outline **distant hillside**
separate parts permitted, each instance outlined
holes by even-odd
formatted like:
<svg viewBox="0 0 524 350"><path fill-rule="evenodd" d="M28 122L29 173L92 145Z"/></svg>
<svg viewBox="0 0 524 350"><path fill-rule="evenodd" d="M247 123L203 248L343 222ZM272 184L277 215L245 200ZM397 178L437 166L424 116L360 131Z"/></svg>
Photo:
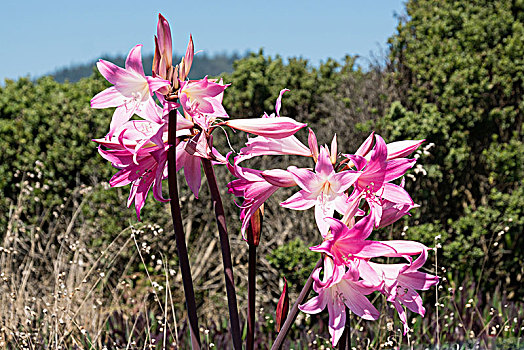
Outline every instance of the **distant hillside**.
<svg viewBox="0 0 524 350"><path fill-rule="evenodd" d="M195 54L194 60L189 77L191 79L200 79L206 75L215 76L225 72L230 74L233 70L233 62L243 57L237 53L229 54L216 54L211 56L204 53ZM90 76L95 68L96 61L85 64L73 65L69 67L59 69L49 74L58 82L63 82L67 80L71 82L76 82L82 78ZM146 75L150 75L152 66L153 54L143 56L143 64ZM112 62L122 67L124 66L125 56L113 56L111 57L101 57L104 59ZM174 62L179 62L181 57L175 55Z"/></svg>

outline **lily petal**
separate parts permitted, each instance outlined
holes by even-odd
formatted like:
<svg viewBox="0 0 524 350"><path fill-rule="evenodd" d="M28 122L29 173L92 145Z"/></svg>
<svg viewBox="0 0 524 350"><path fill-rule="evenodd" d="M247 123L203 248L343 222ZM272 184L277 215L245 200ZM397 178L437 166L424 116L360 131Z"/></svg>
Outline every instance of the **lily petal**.
<svg viewBox="0 0 524 350"><path fill-rule="evenodd" d="M261 118L239 119L235 119L226 121L225 124L232 128L253 134L277 139L281 139L292 135L302 128L306 126L306 124L300 123L288 117L281 117L277 118Z"/></svg>

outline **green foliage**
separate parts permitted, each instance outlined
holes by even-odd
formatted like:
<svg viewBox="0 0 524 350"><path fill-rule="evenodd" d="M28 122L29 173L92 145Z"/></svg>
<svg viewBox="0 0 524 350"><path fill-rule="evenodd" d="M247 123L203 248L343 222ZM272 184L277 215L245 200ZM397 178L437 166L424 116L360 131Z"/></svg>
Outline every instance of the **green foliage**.
<svg viewBox="0 0 524 350"><path fill-rule="evenodd" d="M246 118L263 116L264 111L274 111L275 100L282 88L292 89L293 93L286 97L286 111L285 115L293 118L297 116L299 110L309 110L313 104L315 90L320 78L316 71L310 67L307 60L301 59L291 59L289 64L285 65L281 57L277 56L277 58L265 57L261 50L257 55L253 53L248 57L234 63L234 70L232 74L224 77L225 81L233 83L224 96L224 105L228 107L228 112L232 115Z"/></svg>
<svg viewBox="0 0 524 350"><path fill-rule="evenodd" d="M308 278L316 264L319 258L319 255L309 250L307 244L299 238L295 238L295 239L275 249L267 258L271 265L278 270L281 275L287 279L290 287L299 290L304 283Z"/></svg>
<svg viewBox="0 0 524 350"><path fill-rule="evenodd" d="M0 191L4 194L0 198L0 236L5 229L10 211L16 204L18 196L23 188L32 193L34 200L24 206L24 222L43 225L43 221L50 222L41 215L48 216L75 195L79 188L91 192L90 199L91 205L83 209L82 215L96 227L102 230L100 236L110 237L135 221L133 210L125 207L127 194L122 190L109 191L98 184L107 182L116 171L112 166L98 155L96 144L90 140L105 135L112 114L112 110L96 110L90 108L90 99L109 85L99 74L87 79L83 79L76 83L58 83L48 76L33 82L23 78L17 81L6 81L5 87L0 88L0 147L3 151L0 155ZM159 216L158 210L150 212Z"/></svg>
<svg viewBox="0 0 524 350"><path fill-rule="evenodd" d="M287 63L280 56L272 57L265 56L262 50L235 62L233 73L223 75L224 81L232 84L224 96L224 105L229 114L236 118L250 118L262 116L264 112L273 113L275 106L275 101L281 89L286 88L291 91L284 95L281 114L306 123L314 130L320 143L330 143L335 132L339 140L345 142L344 149L355 151L359 144L359 139L363 139L370 130L366 128L359 128L357 124L376 119L383 115L390 101L390 96L395 94L387 88L384 73L377 67L370 67L369 72L356 67L356 57L346 56L342 63L329 59L316 68L304 59L290 58Z"/></svg>
<svg viewBox="0 0 524 350"><path fill-rule="evenodd" d="M423 234L431 238L441 233L444 240L443 247L444 264L457 270L460 275L467 273L481 274L482 261L488 253L486 287L493 287L497 278L511 271L520 275L524 272L522 264L514 263L523 259L522 240L523 225L517 218L521 215L524 202L522 183L524 158L523 133L522 129L524 85L524 8L522 3L508 0L465 2L443 1L436 5L432 0L407 2L407 16L401 19L396 33L390 40L392 81L398 92L398 102L393 103L387 115L379 124L391 140L423 138L435 144L429 155L420 158L429 175L408 186L421 207L415 219L420 225L411 229L414 238ZM489 241L507 225L509 227L495 252ZM508 288L521 290L519 281L512 279L508 282ZM513 223L508 223L508 218L513 218Z"/></svg>
<svg viewBox="0 0 524 350"><path fill-rule="evenodd" d="M274 58L265 56L261 49L257 54L253 53L248 57L234 62L234 72L224 76L225 81L232 83L224 97L224 103L231 115L241 118L259 117L266 111L274 111L275 101L281 89L286 88L292 91L286 95L286 101L282 114L292 118L296 118L315 123L320 117L327 117L318 115L318 105L323 99L325 94L335 92L342 78L354 70L355 58L347 56L343 65L331 59L321 64L318 69L311 66L306 59L289 58L287 65L279 55Z"/></svg>
<svg viewBox="0 0 524 350"><path fill-rule="evenodd" d="M110 176L110 166L98 166L102 163L94 156L97 152L96 145L89 140L98 136L96 132L103 129L110 115L110 111L98 111L97 118L89 106L90 96L105 88L105 84L100 80L83 80L76 84L58 84L50 78L41 78L35 84L23 78L15 82L7 80L5 87L0 89L0 148L4 150L0 156L0 188L4 195L0 201L4 208L14 201L19 191L15 186L21 179L25 173L30 185L36 183L40 173L41 180L38 186L43 195L43 205L52 205L60 202L62 197L68 196L76 185L93 183L104 177Z"/></svg>

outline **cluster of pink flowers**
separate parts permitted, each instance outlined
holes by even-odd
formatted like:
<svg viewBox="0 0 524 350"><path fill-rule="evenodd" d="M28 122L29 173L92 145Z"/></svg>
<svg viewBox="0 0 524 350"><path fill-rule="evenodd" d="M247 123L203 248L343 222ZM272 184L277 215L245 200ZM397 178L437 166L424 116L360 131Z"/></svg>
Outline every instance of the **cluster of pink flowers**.
<svg viewBox="0 0 524 350"><path fill-rule="evenodd" d="M110 125L108 134L103 138L93 140L103 147L99 147L99 153L119 170L110 181L110 185L116 187L132 184L127 206L134 202L138 219L151 186L155 200L163 202L169 201L162 196L162 180L167 178L167 151L171 145L168 144L168 116L170 111L177 111L176 132L176 167L177 171L183 168L188 185L197 198L201 183L201 159L205 158L225 165L226 160L212 145L212 131L218 126L223 125L257 135L276 138L289 136L305 125L288 118L262 118L230 120L222 104L223 94L228 85L222 82L205 78L198 80L187 80L195 52L191 37L185 55L177 66L172 66L172 43L170 27L165 18L160 15L155 40L156 47L154 59L152 76L145 76L141 56L141 45L136 45L128 54L124 68L119 67L108 61L100 60L97 64L98 70L113 86L97 94L91 101L91 108L116 107ZM141 120L130 120L134 116L142 118Z"/></svg>
<svg viewBox="0 0 524 350"><path fill-rule="evenodd" d="M314 132L309 129L308 148L294 136L278 139L272 139L260 136L250 139L229 168L232 174L239 178L228 184L231 193L245 198L241 207L242 233L245 234L252 215L278 188L298 186L300 190L279 205L283 207L296 210L306 210L314 207L316 223L323 243L309 248L314 251L323 253L324 265L313 272L314 290L319 294L299 307L303 312L312 314L319 313L327 306L329 314L329 328L333 345L337 344L343 332L346 320L346 307L358 316L368 320L379 319L379 312L365 296L376 291L383 293L396 309L404 326L404 335L408 330L407 317L403 306L423 316L425 312L421 298L415 290L426 290L438 282L438 277L419 271L426 260L429 247L417 242L401 240L375 241L368 239L374 229L393 224L416 206L410 196L403 188L404 180L399 185L392 183L403 176L415 163L415 159L404 158L417 149L423 141L403 141L386 144L380 136L372 133L354 154L339 154L336 135L330 146L319 147ZM256 170L240 166L240 162L253 156L268 155L297 155L311 157L315 163L314 170L290 166L286 169ZM395 264L384 264L371 261L378 257L403 258L407 262ZM277 102L277 116L280 107L283 90ZM335 218L335 211L340 214L341 220ZM318 277L323 269L323 278Z"/></svg>
<svg viewBox="0 0 524 350"><path fill-rule="evenodd" d="M395 184L415 163L414 159L405 158L420 146L423 141L403 141L386 144L380 136L372 133L354 153L344 154L339 152L335 136L330 146L319 147L314 132L309 130L308 147L293 134L307 125L280 115L282 98L287 89L282 90L276 101L275 113L252 119L230 119L222 104L224 92L228 85L213 79L187 80L195 54L191 36L185 55L177 66L173 66L171 32L168 22L160 14L155 41L155 53L151 77L145 75L141 57L141 44L131 48L124 69L101 59L97 64L100 73L113 85L91 99L92 108L116 107L106 137L93 140L99 144L99 153L120 170L109 180L112 187L131 185L127 206L134 204L138 218L151 188L155 199L162 202L170 201L163 196L162 181L168 177L168 149L176 146L176 171L183 169L188 186L197 198L201 184L201 164L203 158L226 166L237 179L227 184L230 192L244 199L240 214L242 236L246 237L252 217L267 199L280 188L299 186L299 191L281 203L282 207L297 210L313 209L322 243L309 249L323 254L324 265L313 272L314 290L319 294L299 307L306 313L319 313L327 306L329 314L329 328L334 346L339 341L346 321L346 307L364 319L376 320L380 313L365 296L376 291L384 294L397 310L406 332L408 328L404 306L414 312L424 315L424 308L417 290L425 290L438 282L437 277L419 271L425 262L429 248L414 241L374 241L368 239L374 229L393 224L416 206L403 187L403 180ZM296 155L312 158L315 170L290 166L286 169L258 170L240 166L242 161L265 155ZM225 126L254 135L231 161L231 152L225 157L213 147L213 130ZM405 263L383 264L371 260L380 257L401 258ZM170 140L168 132L169 121L176 121L176 140Z"/></svg>

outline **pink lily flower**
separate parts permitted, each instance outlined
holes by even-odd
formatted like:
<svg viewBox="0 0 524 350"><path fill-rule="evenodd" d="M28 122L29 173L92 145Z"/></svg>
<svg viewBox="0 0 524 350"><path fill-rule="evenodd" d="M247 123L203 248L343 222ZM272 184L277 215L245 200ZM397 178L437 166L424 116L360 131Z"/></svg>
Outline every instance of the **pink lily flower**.
<svg viewBox="0 0 524 350"><path fill-rule="evenodd" d="M214 97L206 98L212 105L213 109L213 113L209 114L199 112L198 109L194 109L185 111L186 116L191 119L205 131L211 133L213 126L213 124L217 118L229 118L222 104L223 100L223 96L224 92L223 91ZM227 87L228 85L224 84L221 78L218 84Z"/></svg>
<svg viewBox="0 0 524 350"><path fill-rule="evenodd" d="M226 118L228 117L222 105L222 94L228 85L221 84L208 80L206 75L203 79L194 81L180 81L180 87L179 98L182 106L187 113L192 116L200 114L212 114L216 117L221 117Z"/></svg>
<svg viewBox="0 0 524 350"><path fill-rule="evenodd" d="M93 140L101 146L108 148L108 151L99 147L99 153L106 159L110 161L114 167L121 169L110 181L111 187L118 187L132 184L128 203L128 207L134 200L138 218L140 221L140 211L144 204L149 188L153 185L153 193L155 198L160 201L168 201L162 197L161 183L167 176L166 166L167 154L167 124L158 124L143 120L133 120L125 123L115 131L115 135L110 138L98 139ZM177 114L177 137L187 134L189 128L193 127L193 123ZM189 162L184 159L177 163L178 169ZM176 156L183 157L184 153L180 152ZM188 181L193 185L194 176ZM184 145L177 144L181 149Z"/></svg>
<svg viewBox="0 0 524 350"><path fill-rule="evenodd" d="M329 223L323 219L333 216L335 209L343 215L349 208L348 198L345 192L348 188L352 186L362 173L349 170L337 173L334 170L327 150L322 148L315 168L315 172L305 169L301 169L294 167L289 167L288 170L293 176L296 182L302 189L282 203L281 206L291 209L300 210L305 210L315 206L315 216L317 225L322 235L325 236L329 229Z"/></svg>
<svg viewBox="0 0 524 350"><path fill-rule="evenodd" d="M326 256L324 259L324 270L323 282L319 279L320 268L315 271L313 275L314 282L313 289L318 295L312 298L307 302L299 306L300 311L310 314L315 314L319 313L327 307L329 315L329 330L333 346L336 346L343 332L346 321L346 313L345 306L347 306L352 312L366 320L375 320L379 318L380 313L365 296L370 294L378 288L363 281L359 280L358 271L351 266L346 273L344 265L334 265L332 259Z"/></svg>
<svg viewBox="0 0 524 350"><path fill-rule="evenodd" d="M93 139L100 145L110 149L106 150L99 147L99 153L115 167L121 169L110 180L111 187L120 187L131 183L131 189L127 204L128 208L134 201L138 220L140 220L140 212L144 205L149 190L152 186L154 198L164 203L169 200L162 197L162 180L167 177L166 166L168 145L164 142L167 140L167 124L158 124L143 120L133 120L125 123L116 130L116 134L109 139Z"/></svg>
<svg viewBox="0 0 524 350"><path fill-rule="evenodd" d="M386 144L387 152L387 159L388 161L393 159L405 157L409 155L419 147L425 140L404 140L402 141L398 141ZM371 155L370 152L372 150L372 146L375 135L373 131L354 154L356 155L364 157L369 161ZM344 155L347 157L349 155Z"/></svg>
<svg viewBox="0 0 524 350"><path fill-rule="evenodd" d="M99 147L99 152L105 159L110 161L114 166L122 169L111 178L110 183L111 187L120 187L131 184L131 189L127 204L128 208L134 200L138 220L140 221L140 212L144 205L148 193L151 187L153 187L153 194L155 199L161 202L166 202L170 200L162 197L162 180L168 176L165 170L168 145L164 145L161 147L153 147L147 150L140 152L137 157L126 149L112 150L103 150Z"/></svg>
<svg viewBox="0 0 524 350"><path fill-rule="evenodd" d="M116 130L112 137L107 137L103 139L94 139L94 141L101 145L110 149L125 149L136 156L142 148L148 148L161 145L167 142L167 121L163 124L158 124L150 122L146 120L133 120L125 123ZM194 124L180 115L177 110L177 123L176 128L178 137L187 134L187 130L193 127Z"/></svg>
<svg viewBox="0 0 524 350"><path fill-rule="evenodd" d="M246 143L246 147L241 148L238 156L239 162L248 159L258 156L267 155L296 155L308 157L311 157L311 151L293 135L279 139L270 138L262 136L250 137Z"/></svg>
<svg viewBox="0 0 524 350"><path fill-rule="evenodd" d="M399 257L419 254L428 248L419 242L401 240L383 241L373 241L367 240L373 229L374 225L374 214L371 212L355 224L352 228L348 228L342 221L334 218L324 218L331 230L331 234L325 236L324 241L319 245L310 248L311 251L323 252L333 257L336 264L339 265L347 264L356 259L370 259L376 257Z"/></svg>
<svg viewBox="0 0 524 350"><path fill-rule="evenodd" d="M275 108L276 114L267 115L266 113L260 118L236 119L226 121L225 124L234 129L241 130L252 134L274 139L283 139L289 137L297 132L307 124L299 123L292 119L287 117L281 117L280 112L282 95L289 89L282 89L277 99ZM295 140L290 140L289 145L296 143Z"/></svg>
<svg viewBox="0 0 524 350"><path fill-rule="evenodd" d="M438 276L432 275L418 271L424 264L427 258L427 249L425 249L417 259L411 264L385 264L369 263L374 270L381 276L384 282L382 288L382 292L387 296L387 300L393 303L404 326L404 336L409 329L407 320L407 316L402 306L403 304L411 311L419 314L424 318L425 312L422 299L416 290L427 290L431 287L437 284L439 280Z"/></svg>
<svg viewBox="0 0 524 350"><path fill-rule="evenodd" d="M382 213L379 224L378 223L377 228L385 227L392 224L397 221L404 216L409 215L409 211L420 206L417 204L409 204L403 203L399 204L384 200L382 208Z"/></svg>
<svg viewBox="0 0 524 350"><path fill-rule="evenodd" d="M421 140L408 140L398 141L387 144L388 157L387 158L388 161L394 159L401 158L405 157L409 155L419 147L425 140L425 139Z"/></svg>
<svg viewBox="0 0 524 350"><path fill-rule="evenodd" d="M295 155L311 157L313 152L309 149L293 135L281 138L264 137L266 136L249 137L245 147L240 150L238 158L239 158L238 162L258 156L267 155ZM282 89L277 99L275 107L276 114L272 114L268 117L265 113L263 118L281 118L280 116L281 100L284 93L290 90Z"/></svg>
<svg viewBox="0 0 524 350"><path fill-rule="evenodd" d="M241 231L243 238L246 239L247 229L251 218L260 206L274 193L281 187L289 187L297 185L292 176L284 170L277 169L265 171L255 170L238 166L239 161L235 158L233 166L227 161L228 170L238 179L236 179L227 184L230 193L238 197L244 197L244 202L242 203L240 217L242 222ZM227 159L230 155L230 152L226 157Z"/></svg>
<svg viewBox="0 0 524 350"><path fill-rule="evenodd" d="M395 249L381 242L367 240L373 229L374 225L374 215L371 213L359 221L350 229L340 220L332 218L324 218L331 230L331 234L327 235L321 244L310 248L311 251L323 252L333 257L335 264L340 265L346 264L355 259L369 259L375 257L398 254Z"/></svg>
<svg viewBox="0 0 524 350"><path fill-rule="evenodd" d="M383 139L377 134L375 147L368 162L363 156L357 155L347 155L357 169L362 172L355 184L354 190L350 197L350 201L358 201L361 196L365 198L375 214L375 224L379 225L382 215L384 200L399 204L407 204L413 206L414 203L409 194L400 186L390 183L390 181L397 179L413 166L416 160L403 158L399 159L387 160L387 147ZM369 144L366 140L365 144Z"/></svg>
<svg viewBox="0 0 524 350"><path fill-rule="evenodd" d="M169 86L169 82L159 78L145 76L141 59L141 45L136 45L129 53L125 65L125 70L103 59L96 63L100 72L113 86L97 94L91 101L91 108L98 108L117 107L113 115L108 136L110 139L116 129L129 120L135 112L145 119L155 123L162 124L162 119L158 117L157 113L154 111L156 104L152 97L153 93L161 88Z"/></svg>
<svg viewBox="0 0 524 350"><path fill-rule="evenodd" d="M225 124L234 129L244 131L252 134L276 139L280 139L288 137L296 133L297 131L306 126L306 124L300 123L288 117L281 117L279 118L261 118L235 119L226 121Z"/></svg>

